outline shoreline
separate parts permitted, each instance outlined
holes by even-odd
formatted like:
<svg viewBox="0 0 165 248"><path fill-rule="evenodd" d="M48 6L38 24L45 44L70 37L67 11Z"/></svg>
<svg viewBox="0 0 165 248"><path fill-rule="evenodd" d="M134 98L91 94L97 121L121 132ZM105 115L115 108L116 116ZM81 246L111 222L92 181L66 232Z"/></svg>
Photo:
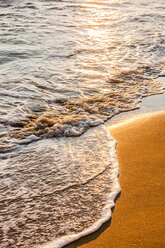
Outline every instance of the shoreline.
<svg viewBox="0 0 165 248"><path fill-rule="evenodd" d="M106 248L110 247L115 248L137 247L152 248L163 248L165 244L164 230L165 222L163 219L163 210L165 213L165 202L164 195L165 189L163 171L165 163L164 146L165 148L165 111L138 115L138 118L132 118L131 120L123 122L118 125L112 123L108 128L110 132L117 142L117 156L119 161L120 171L119 181L121 188L121 195L115 206L115 210L110 221L106 222L99 230L72 243L64 247L71 248L79 247L86 248Z"/></svg>

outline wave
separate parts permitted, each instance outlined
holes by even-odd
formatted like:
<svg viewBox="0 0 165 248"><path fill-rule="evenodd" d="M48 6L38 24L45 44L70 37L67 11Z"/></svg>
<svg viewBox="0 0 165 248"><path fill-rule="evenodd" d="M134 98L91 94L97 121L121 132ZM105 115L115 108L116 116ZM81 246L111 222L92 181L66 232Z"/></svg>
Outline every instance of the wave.
<svg viewBox="0 0 165 248"><path fill-rule="evenodd" d="M75 100L64 98L56 99L57 107L51 107L46 111L37 113L33 113L30 109L26 119L18 121L14 121L10 120L10 125L18 129L0 134L0 151L7 152L15 147L19 144L27 144L39 139L58 137L76 137L81 135L88 130L88 129L102 124L112 117L122 112L137 109L142 98L154 94L162 93L165 85L156 79L151 79L150 74L158 73L158 70L148 67L141 67L136 70L124 71L115 77L108 80L107 84L109 87L106 93L96 94L85 98L75 99Z"/></svg>

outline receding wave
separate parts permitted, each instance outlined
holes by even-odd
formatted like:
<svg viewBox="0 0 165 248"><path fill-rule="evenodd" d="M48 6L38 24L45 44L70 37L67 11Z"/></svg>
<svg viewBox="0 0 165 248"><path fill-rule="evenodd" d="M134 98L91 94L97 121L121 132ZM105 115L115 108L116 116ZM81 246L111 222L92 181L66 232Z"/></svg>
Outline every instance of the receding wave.
<svg viewBox="0 0 165 248"><path fill-rule="evenodd" d="M103 126L87 132L78 139L73 138L51 139L47 139L30 144L17 153L13 153L1 163L1 169L0 176L1 180L0 193L0 204L1 228L2 234L0 247L20 247L29 248L52 240L57 239L53 244L49 244L48 247L60 247L70 241L74 240L79 232L80 235L94 231L106 220L110 219L111 213L110 209L114 204L114 199L116 195L120 190L117 180L118 172L118 165L116 157L115 147L116 143Z"/></svg>

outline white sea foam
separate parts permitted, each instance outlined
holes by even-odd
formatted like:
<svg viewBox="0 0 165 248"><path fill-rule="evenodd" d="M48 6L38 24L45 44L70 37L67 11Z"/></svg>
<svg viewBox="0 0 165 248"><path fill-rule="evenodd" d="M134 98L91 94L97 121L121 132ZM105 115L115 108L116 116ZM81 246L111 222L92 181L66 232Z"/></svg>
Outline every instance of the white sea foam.
<svg viewBox="0 0 165 248"><path fill-rule="evenodd" d="M109 140L111 148L109 151L109 157L111 161L109 162L112 164L110 177L109 179L112 184L111 185L111 191L107 196L107 200L104 207L103 207L101 216L96 222L86 229L78 233L70 235L67 235L63 237L54 240L45 244L37 246L37 248L60 248L67 244L68 244L82 237L94 232L99 229L102 225L104 223L110 219L112 214L112 210L110 210L114 207L115 203L115 200L116 196L120 193L121 189L118 181L119 171L119 164L117 159L116 150L116 142L112 136L111 135L109 131L105 131L107 132L107 136Z"/></svg>
<svg viewBox="0 0 165 248"><path fill-rule="evenodd" d="M34 247L37 239L39 244L44 244L48 247L61 247L65 244L96 230L107 220L111 217L111 209L114 205L114 201L115 197L120 190L117 178L119 171L115 148L116 143L103 125L89 130L78 138L43 139L22 147L22 149L12 153L4 160L0 161L0 175L1 179L0 194L0 215L2 219L3 236L1 242L0 247L6 248L9 246L14 247L14 243L25 248ZM54 241L47 243L46 242L54 239ZM24 239L25 235L29 239ZM13 231L15 240L13 240Z"/></svg>

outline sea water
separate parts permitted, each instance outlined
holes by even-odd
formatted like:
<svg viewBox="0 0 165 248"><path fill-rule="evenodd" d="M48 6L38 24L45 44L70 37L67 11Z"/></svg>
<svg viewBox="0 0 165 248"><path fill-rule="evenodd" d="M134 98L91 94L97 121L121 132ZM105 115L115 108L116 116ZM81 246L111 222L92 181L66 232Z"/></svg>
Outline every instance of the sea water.
<svg viewBox="0 0 165 248"><path fill-rule="evenodd" d="M104 123L112 117L122 112L137 109L142 98L154 94L162 93L164 85L157 78L164 75L165 61L165 33L164 29L165 17L165 5L164 0L149 0L145 1L123 0L97 0L93 1L81 0L7 0L0 2L0 224L0 247L4 248L27 247L61 247L65 244L95 230L104 222L110 218L115 196L121 190L117 181L118 173L118 165L115 150L116 143L106 129Z"/></svg>

